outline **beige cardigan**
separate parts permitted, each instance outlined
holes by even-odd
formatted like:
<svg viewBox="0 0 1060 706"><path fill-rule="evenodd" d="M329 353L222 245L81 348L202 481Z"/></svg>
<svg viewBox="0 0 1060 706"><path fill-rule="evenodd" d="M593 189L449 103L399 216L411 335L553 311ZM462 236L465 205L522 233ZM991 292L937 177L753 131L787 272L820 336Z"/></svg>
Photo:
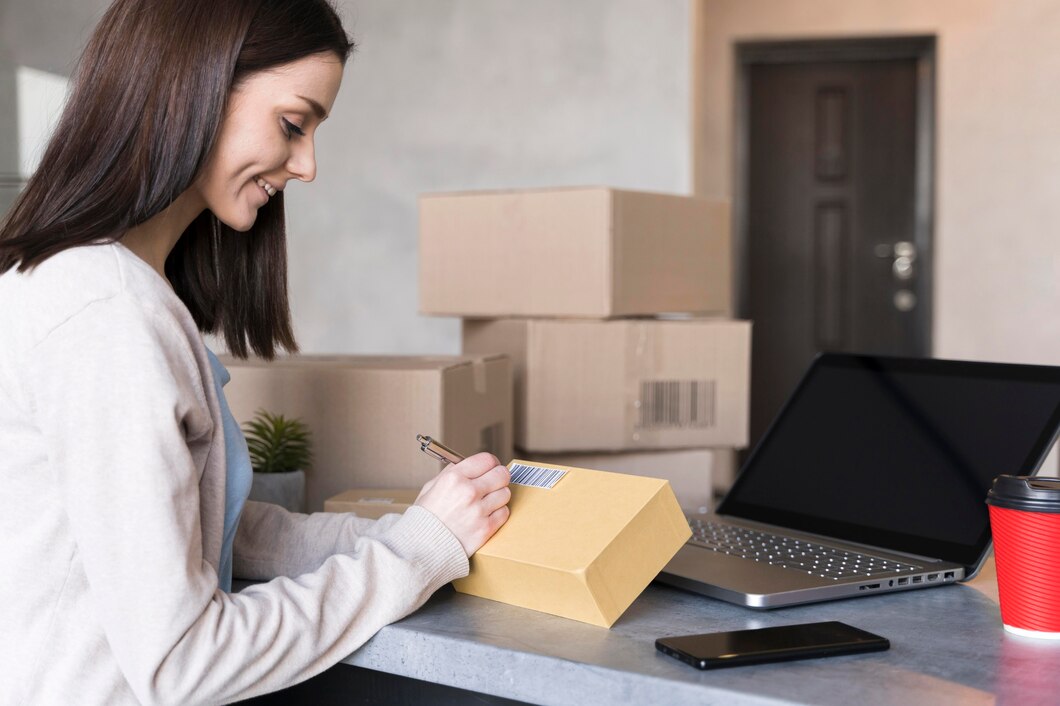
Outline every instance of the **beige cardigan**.
<svg viewBox="0 0 1060 706"><path fill-rule="evenodd" d="M439 586L468 573L468 559L459 542L434 515L420 507L373 522L347 514L294 515L275 506L247 502L234 546L234 576L268 581L232 595L219 591L216 570L222 535L225 493L225 452L220 410L203 341L187 309L158 274L123 245L77 247L55 256L24 276L12 270L0 276L0 704L218 703L251 697L307 679L346 657L385 625L417 609Z"/></svg>

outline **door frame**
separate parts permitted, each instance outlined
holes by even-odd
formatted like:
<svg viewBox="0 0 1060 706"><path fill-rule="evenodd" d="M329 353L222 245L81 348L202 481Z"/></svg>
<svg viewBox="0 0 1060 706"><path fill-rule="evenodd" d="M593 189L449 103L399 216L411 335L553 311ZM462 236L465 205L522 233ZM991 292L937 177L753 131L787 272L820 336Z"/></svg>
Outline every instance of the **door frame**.
<svg viewBox="0 0 1060 706"><path fill-rule="evenodd" d="M778 41L748 41L734 43L735 92L734 139L733 226L733 292L736 317L749 318L748 252L750 235L748 231L749 161L750 71L754 65L841 61L869 61L911 59L916 60L917 94L915 142L916 154L914 181L914 243L917 249L918 268L930 275L917 278L914 289L918 304L913 311L915 346L927 356L933 353L934 256L935 98L936 37L932 35L912 35Z"/></svg>

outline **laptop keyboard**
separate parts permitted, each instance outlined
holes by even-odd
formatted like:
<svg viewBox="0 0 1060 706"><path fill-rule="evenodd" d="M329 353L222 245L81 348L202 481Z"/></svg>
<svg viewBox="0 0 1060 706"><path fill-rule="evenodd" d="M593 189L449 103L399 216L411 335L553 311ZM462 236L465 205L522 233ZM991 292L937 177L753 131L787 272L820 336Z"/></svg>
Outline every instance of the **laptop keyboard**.
<svg viewBox="0 0 1060 706"><path fill-rule="evenodd" d="M813 575L836 580L855 577L866 578L887 574L921 571L923 567L889 560L867 554L842 550L806 541L730 525L690 518L689 523L694 536L688 541L697 546L718 552L741 557L772 565L806 572Z"/></svg>

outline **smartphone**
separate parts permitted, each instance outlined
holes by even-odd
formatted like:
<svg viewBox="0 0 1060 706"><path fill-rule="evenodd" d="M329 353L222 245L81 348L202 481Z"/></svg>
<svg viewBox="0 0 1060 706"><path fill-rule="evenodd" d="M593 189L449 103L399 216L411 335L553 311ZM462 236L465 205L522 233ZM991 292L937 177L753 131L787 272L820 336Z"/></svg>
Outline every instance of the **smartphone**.
<svg viewBox="0 0 1060 706"><path fill-rule="evenodd" d="M891 646L887 639L837 621L824 622L660 638L655 642L657 650L700 669L710 669L751 664L886 650Z"/></svg>

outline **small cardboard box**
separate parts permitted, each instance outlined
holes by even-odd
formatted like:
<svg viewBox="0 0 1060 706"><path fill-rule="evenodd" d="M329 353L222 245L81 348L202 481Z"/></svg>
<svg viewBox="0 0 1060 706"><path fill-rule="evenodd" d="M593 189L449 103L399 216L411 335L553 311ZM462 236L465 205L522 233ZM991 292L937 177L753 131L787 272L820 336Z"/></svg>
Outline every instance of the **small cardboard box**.
<svg viewBox="0 0 1060 706"><path fill-rule="evenodd" d="M403 513L414 503L421 489L353 489L328 498L324 503L324 512L351 512L363 518L376 519L386 514L394 513L399 514Z"/></svg>
<svg viewBox="0 0 1060 706"><path fill-rule="evenodd" d="M515 383L515 446L536 452L604 451L675 448L722 447L740 448L747 444L750 372L750 322L717 319L584 321L535 319L464 320L463 349L468 354L505 353L511 356Z"/></svg>
<svg viewBox="0 0 1060 706"><path fill-rule="evenodd" d="M714 504L714 486L712 479L715 468L719 463L723 464L730 451L726 449L679 449L607 453L540 454L526 451L517 451L518 456L547 465L561 465L664 479L668 481L682 509L689 513L704 513L712 511Z"/></svg>
<svg viewBox="0 0 1060 706"><path fill-rule="evenodd" d="M420 310L426 314L478 317L530 316L604 318L672 312L730 315L731 262L729 202L694 197L589 187L560 189L429 194L420 196ZM460 277L452 273L466 270L470 263L489 263L488 267L474 267L474 276Z"/></svg>
<svg viewBox="0 0 1060 706"><path fill-rule="evenodd" d="M492 452L503 461L512 455L512 390L510 361L503 355L482 356L296 356L265 363L259 360L242 361L228 356L221 359L232 376L224 391L236 420L242 424L251 419L258 408L299 418L308 425L313 435L314 461L306 476L308 511L320 511L326 498L351 488L419 488L444 466L421 452L416 434L433 435L464 456L483 450Z"/></svg>
<svg viewBox="0 0 1060 706"><path fill-rule="evenodd" d="M517 460L508 465L513 477L509 519L495 535L470 558L470 575L453 583L457 591L610 628L692 534L667 480L567 467L549 466ZM564 473L551 488L519 483L520 474L533 473L538 467Z"/></svg>

